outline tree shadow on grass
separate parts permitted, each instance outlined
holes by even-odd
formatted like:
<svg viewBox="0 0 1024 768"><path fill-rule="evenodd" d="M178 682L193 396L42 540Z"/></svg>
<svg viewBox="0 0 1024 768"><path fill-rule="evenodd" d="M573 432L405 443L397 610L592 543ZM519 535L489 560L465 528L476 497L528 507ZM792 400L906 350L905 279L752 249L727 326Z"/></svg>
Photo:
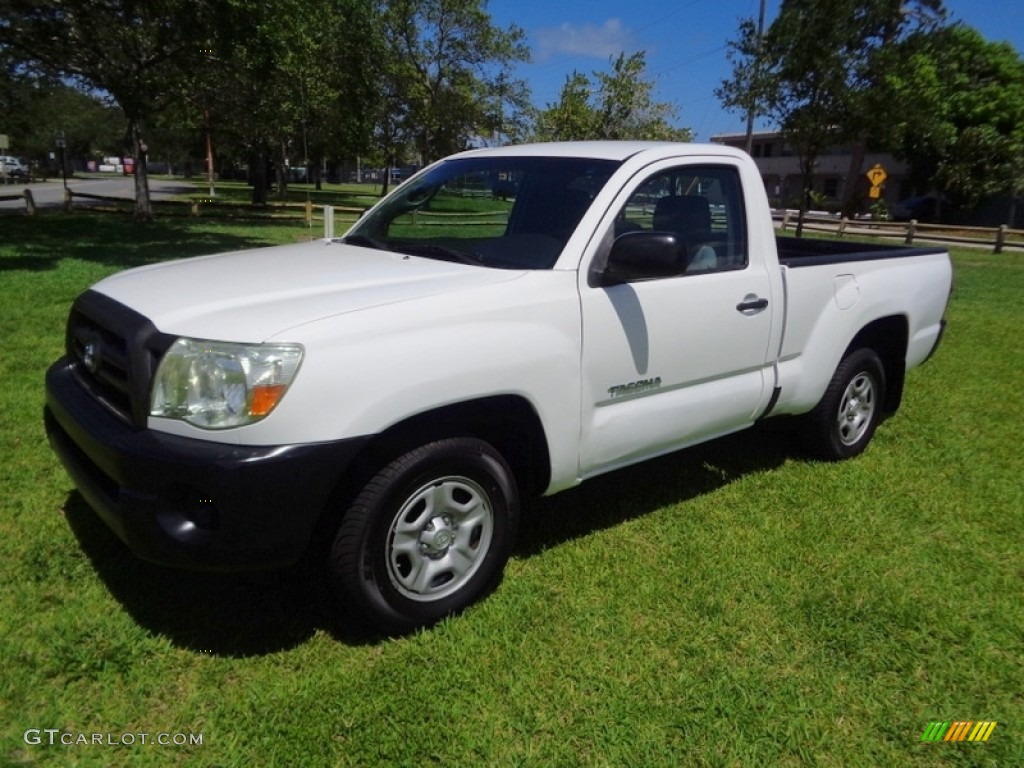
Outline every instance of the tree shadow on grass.
<svg viewBox="0 0 1024 768"><path fill-rule="evenodd" d="M91 510L78 492L72 492L64 508L67 520L100 578L138 624L169 639L177 646L201 652L236 657L261 655L299 646L320 629L352 646L377 643L384 637L347 614L336 603L315 564L308 561L283 570L238 574L191 572L157 566L137 559ZM790 435L783 429L761 427L600 477L573 490L526 504L514 556L530 557L569 541L644 516L668 504L680 503L723 487L745 475L777 467L795 453Z"/></svg>
<svg viewBox="0 0 1024 768"><path fill-rule="evenodd" d="M0 271L43 271L57 268L63 259L76 259L118 268L128 268L174 259L271 245L274 239L260 236L260 231L284 227L295 229L297 220L246 222L249 231L219 231L224 223L184 218L139 222L125 216L106 214L55 214L33 217L9 218L4 221L6 247L0 250Z"/></svg>

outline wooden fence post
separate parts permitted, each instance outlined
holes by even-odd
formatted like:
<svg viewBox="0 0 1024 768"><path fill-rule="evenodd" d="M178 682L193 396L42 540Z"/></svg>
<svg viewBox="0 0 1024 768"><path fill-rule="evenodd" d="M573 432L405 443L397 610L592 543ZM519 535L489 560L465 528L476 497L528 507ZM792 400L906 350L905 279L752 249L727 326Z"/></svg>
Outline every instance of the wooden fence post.
<svg viewBox="0 0 1024 768"><path fill-rule="evenodd" d="M26 203L26 210L28 215L35 215L36 211L36 207L34 202L34 198L30 189L26 188L24 191L24 195Z"/></svg>
<svg viewBox="0 0 1024 768"><path fill-rule="evenodd" d="M72 194L70 188L64 187L64 207L66 212L72 212Z"/></svg>
<svg viewBox="0 0 1024 768"><path fill-rule="evenodd" d="M199 201L195 199L191 201L191 214L194 218L199 216Z"/></svg>
<svg viewBox="0 0 1024 768"><path fill-rule="evenodd" d="M1001 254L1006 240L1008 225L1003 224L997 229L994 251L995 254Z"/></svg>
<svg viewBox="0 0 1024 768"><path fill-rule="evenodd" d="M307 226L311 226L313 217L313 206L311 200L307 199L305 203L305 218Z"/></svg>
<svg viewBox="0 0 1024 768"><path fill-rule="evenodd" d="M790 213L787 209L784 213L781 225L781 229L784 233L786 231L790 221Z"/></svg>
<svg viewBox="0 0 1024 768"><path fill-rule="evenodd" d="M840 221L839 227L837 233L839 237L843 236L849 222L847 217L843 216Z"/></svg>
<svg viewBox="0 0 1024 768"><path fill-rule="evenodd" d="M917 223L917 219L912 219L907 223L907 228L905 240L905 245L912 245Z"/></svg>

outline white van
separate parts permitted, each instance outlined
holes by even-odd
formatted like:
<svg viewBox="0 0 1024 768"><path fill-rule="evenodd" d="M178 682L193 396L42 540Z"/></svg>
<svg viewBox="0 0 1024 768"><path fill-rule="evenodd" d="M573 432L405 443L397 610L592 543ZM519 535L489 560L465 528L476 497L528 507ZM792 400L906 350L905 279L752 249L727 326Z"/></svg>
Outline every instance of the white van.
<svg viewBox="0 0 1024 768"><path fill-rule="evenodd" d="M28 167L21 162L18 158L11 156L0 156L0 173L5 181L18 180L23 180L28 178Z"/></svg>

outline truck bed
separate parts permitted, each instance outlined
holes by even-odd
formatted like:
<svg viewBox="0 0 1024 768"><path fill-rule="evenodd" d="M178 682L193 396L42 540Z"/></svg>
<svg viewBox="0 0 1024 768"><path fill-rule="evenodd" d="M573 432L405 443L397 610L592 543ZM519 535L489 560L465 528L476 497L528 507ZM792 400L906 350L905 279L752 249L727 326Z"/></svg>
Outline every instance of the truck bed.
<svg viewBox="0 0 1024 768"><path fill-rule="evenodd" d="M783 266L794 268L848 262L910 257L944 252L943 247L913 247L885 244L873 244L850 241L843 241L776 236L779 261Z"/></svg>

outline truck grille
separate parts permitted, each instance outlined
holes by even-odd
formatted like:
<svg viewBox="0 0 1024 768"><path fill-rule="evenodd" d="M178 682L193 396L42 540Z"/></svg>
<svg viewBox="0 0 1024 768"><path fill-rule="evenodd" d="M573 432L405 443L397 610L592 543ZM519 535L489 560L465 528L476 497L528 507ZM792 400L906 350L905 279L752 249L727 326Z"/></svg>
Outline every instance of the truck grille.
<svg viewBox="0 0 1024 768"><path fill-rule="evenodd" d="M145 427L148 412L150 383L160 359L175 337L160 333L147 318L118 302L94 291L87 291L76 299L68 319L66 334L66 351L73 372L77 381L108 409L125 422L139 428Z"/></svg>

